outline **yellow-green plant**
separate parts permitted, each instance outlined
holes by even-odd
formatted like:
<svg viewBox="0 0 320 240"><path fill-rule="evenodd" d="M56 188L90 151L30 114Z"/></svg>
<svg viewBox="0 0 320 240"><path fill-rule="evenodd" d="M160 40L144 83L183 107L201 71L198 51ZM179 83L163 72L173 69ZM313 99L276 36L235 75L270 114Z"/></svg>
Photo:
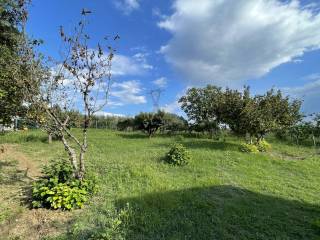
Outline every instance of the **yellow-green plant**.
<svg viewBox="0 0 320 240"><path fill-rule="evenodd" d="M188 164L188 163L191 159L191 156L189 152L182 144L176 143L174 143L167 155L166 160L167 163L180 166Z"/></svg>
<svg viewBox="0 0 320 240"><path fill-rule="evenodd" d="M56 161L50 165L45 167L43 171L45 175L44 177L38 180L33 183L32 192L32 206L36 208L42 207L56 209L62 209L69 210L78 208L82 208L84 204L88 199L89 196L96 191L95 181L92 179L84 179L81 181L71 176L73 172L70 165L67 161L62 160Z"/></svg>
<svg viewBox="0 0 320 240"><path fill-rule="evenodd" d="M242 143L239 148L239 149L241 152L252 153L258 153L259 151L257 146L253 144Z"/></svg>

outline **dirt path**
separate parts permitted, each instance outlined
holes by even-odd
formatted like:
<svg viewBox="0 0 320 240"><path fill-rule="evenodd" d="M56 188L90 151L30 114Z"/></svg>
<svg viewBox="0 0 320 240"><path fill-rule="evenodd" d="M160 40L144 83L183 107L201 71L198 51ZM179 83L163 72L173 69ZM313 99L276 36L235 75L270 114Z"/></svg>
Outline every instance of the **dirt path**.
<svg viewBox="0 0 320 240"><path fill-rule="evenodd" d="M47 236L54 236L64 231L66 231L71 220L71 213L69 212L47 210L45 209L29 209L27 204L25 203L26 193L26 189L30 187L31 183L35 178L39 177L41 173L38 165L20 150L18 145L4 145L0 153L0 239L17 239L34 240L41 239Z"/></svg>
<svg viewBox="0 0 320 240"><path fill-rule="evenodd" d="M1 146L3 146L3 151L0 155L0 161L4 162L12 160L17 162L17 170L23 172L24 170L26 178L27 177L35 178L39 176L40 176L41 173L39 167L24 154L18 150L19 146L17 145L10 145L6 144Z"/></svg>

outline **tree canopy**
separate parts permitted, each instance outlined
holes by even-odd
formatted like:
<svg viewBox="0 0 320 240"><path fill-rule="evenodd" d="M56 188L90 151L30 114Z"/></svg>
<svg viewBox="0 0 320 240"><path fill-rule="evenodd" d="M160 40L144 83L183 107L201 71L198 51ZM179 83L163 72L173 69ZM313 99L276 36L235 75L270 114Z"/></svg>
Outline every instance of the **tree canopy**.
<svg viewBox="0 0 320 240"><path fill-rule="evenodd" d="M254 136L259 140L267 133L276 129L287 128L293 125L301 119L300 108L301 102L297 100L290 101L289 96L283 96L280 90L276 91L272 89L268 91L263 95L250 96L250 88L244 87L243 91L229 89L229 88L224 89L209 85L204 88L192 88L187 91L187 94L180 99L181 107L185 112L191 122L198 126L204 126L208 130L217 128L222 124L226 124L234 132L238 134L244 134L248 133L252 136Z"/></svg>
<svg viewBox="0 0 320 240"><path fill-rule="evenodd" d="M23 108L22 104L23 102L23 87L15 76L20 75L21 68L17 68L17 62L19 62L19 46L21 43L22 32L21 27L22 22L25 20L26 14L23 1L9 0L0 0L0 76L0 123L7 124L12 121L12 117L17 116L22 114Z"/></svg>

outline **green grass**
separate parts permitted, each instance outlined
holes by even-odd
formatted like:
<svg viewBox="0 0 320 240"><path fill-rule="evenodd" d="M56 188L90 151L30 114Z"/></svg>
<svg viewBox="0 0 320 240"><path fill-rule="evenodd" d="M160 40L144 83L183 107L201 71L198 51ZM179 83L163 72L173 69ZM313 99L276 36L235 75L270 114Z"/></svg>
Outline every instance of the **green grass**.
<svg viewBox="0 0 320 240"><path fill-rule="evenodd" d="M99 192L83 210L75 211L69 231L55 239L137 239L309 239L320 239L320 228L316 223L320 218L320 158L312 147L299 146L282 143L274 139L270 139L273 149L271 153L248 154L238 151L241 140L231 137L224 142L205 139L170 137L161 136L150 139L139 133L126 133L97 130L90 130L89 151L86 156L88 168L98 176ZM0 143L14 143L35 161L42 159L49 160L64 155L63 148L57 141L50 145L45 142L45 135L38 132L23 132L0 136ZM187 166L176 167L165 164L162 160L172 143L180 141L192 153L192 159Z"/></svg>

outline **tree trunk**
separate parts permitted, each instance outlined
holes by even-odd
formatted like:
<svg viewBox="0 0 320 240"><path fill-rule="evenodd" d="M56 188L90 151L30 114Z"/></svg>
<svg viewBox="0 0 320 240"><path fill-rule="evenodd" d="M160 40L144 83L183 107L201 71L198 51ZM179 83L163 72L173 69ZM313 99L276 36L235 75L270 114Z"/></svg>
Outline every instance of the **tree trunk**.
<svg viewBox="0 0 320 240"><path fill-rule="evenodd" d="M211 137L212 140L214 137L214 129L210 129Z"/></svg>
<svg viewBox="0 0 320 240"><path fill-rule="evenodd" d="M85 152L83 151L81 151L80 156L80 161L79 159L80 163L80 168L78 176L78 177L81 181L84 177L85 173L85 169L84 158Z"/></svg>
<svg viewBox="0 0 320 240"><path fill-rule="evenodd" d="M79 176L78 176L80 180L82 180L85 174L85 166L84 157L87 150L87 129L84 129L84 134L83 145L81 149L80 148L79 164L80 162Z"/></svg>
<svg viewBox="0 0 320 240"><path fill-rule="evenodd" d="M52 134L50 133L48 133L48 143L51 144L52 142Z"/></svg>
<svg viewBox="0 0 320 240"><path fill-rule="evenodd" d="M312 138L313 142L315 148L316 146L316 140L314 135L312 135Z"/></svg>
<svg viewBox="0 0 320 240"><path fill-rule="evenodd" d="M70 162L73 169L73 173L74 177L78 177L79 173L78 175L78 170L77 157L74 149L71 147L70 146L63 135L62 134L62 138L61 138L64 145L65 149L67 152L68 153Z"/></svg>

